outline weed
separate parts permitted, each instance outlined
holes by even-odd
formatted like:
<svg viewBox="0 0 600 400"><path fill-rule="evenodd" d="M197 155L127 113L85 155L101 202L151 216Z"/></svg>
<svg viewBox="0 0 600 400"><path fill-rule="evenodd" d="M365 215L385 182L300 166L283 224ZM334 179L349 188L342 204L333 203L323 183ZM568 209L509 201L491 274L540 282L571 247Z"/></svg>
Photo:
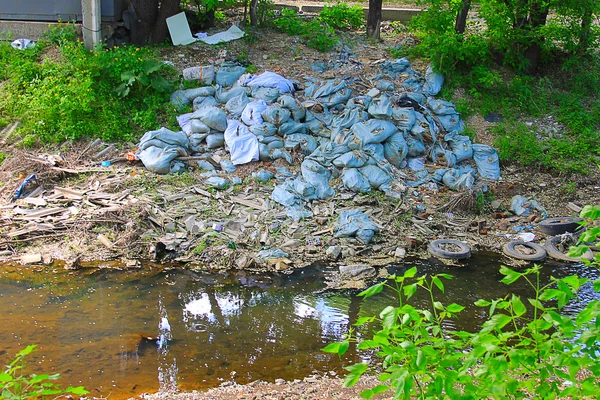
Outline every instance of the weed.
<svg viewBox="0 0 600 400"><path fill-rule="evenodd" d="M7 159L9 155L7 153L1 152L0 153L0 165L2 165L2 164L5 160L6 159Z"/></svg>
<svg viewBox="0 0 600 400"><path fill-rule="evenodd" d="M357 29L363 26L364 22L364 14L361 6L348 6L347 4L338 2L338 3L332 6L324 5L323 9L319 16L321 20L334 29Z"/></svg>

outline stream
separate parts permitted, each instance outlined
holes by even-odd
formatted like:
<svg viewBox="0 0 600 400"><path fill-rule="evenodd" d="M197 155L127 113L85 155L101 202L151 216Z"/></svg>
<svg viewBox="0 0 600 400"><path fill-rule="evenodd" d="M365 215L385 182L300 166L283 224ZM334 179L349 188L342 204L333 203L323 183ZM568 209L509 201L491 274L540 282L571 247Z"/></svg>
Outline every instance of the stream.
<svg viewBox="0 0 600 400"><path fill-rule="evenodd" d="M393 293L385 292L364 301L353 292L324 292L324 266L315 266L296 271L290 275L252 275L237 271L225 274L194 272L186 269L148 264L133 270L115 270L100 262L91 267L69 272L58 266L34 268L5 265L0 267L0 360L5 366L17 351L30 344L38 344L37 350L27 360L26 373L61 373L60 385L85 386L94 397L127 398L148 392L172 389L187 390L212 388L232 379L241 384L256 380L300 379L313 373L342 372L344 366L368 357L352 348L342 359L319 350L327 344L341 339L358 317L378 314L385 306L396 303ZM448 321L448 328L475 330L487 316L487 310L468 306L480 298L493 299L511 292L524 296L532 294L526 286L517 282L509 287L501 283L498 270L501 260L497 255L477 254L463 268L451 267L432 260L415 260L387 270L399 273L416 264L420 273L450 273L456 278L446 283L446 292L438 300L468 305L459 320ZM548 263L543 270L546 282L550 275L561 277L576 273L586 278L597 278L599 274L596 268ZM577 301L567 305L565 313L575 313L591 300L600 297L586 284ZM419 306L427 307L426 296L417 294L411 301Z"/></svg>

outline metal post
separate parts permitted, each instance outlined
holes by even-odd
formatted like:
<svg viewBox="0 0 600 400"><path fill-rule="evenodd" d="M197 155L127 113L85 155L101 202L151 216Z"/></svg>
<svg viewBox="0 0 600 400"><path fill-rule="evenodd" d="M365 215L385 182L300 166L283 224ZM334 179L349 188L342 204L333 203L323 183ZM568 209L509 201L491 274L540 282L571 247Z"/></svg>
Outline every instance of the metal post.
<svg viewBox="0 0 600 400"><path fill-rule="evenodd" d="M91 50L101 43L101 0L81 0L83 17L82 26L83 36L85 47Z"/></svg>

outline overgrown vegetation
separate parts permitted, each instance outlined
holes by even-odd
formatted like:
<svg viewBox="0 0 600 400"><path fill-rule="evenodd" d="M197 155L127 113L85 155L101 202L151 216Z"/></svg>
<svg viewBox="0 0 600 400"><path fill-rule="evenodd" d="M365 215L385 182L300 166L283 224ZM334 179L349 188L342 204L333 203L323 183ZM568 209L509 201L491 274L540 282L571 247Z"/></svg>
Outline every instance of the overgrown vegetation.
<svg viewBox="0 0 600 400"><path fill-rule="evenodd" d="M307 46L314 48L320 51L328 51L332 49L339 40L335 33L334 29L354 29L360 27L364 22L363 12L361 8L357 6L351 7L343 3L338 3L335 5L325 7L318 17L311 19L302 19L295 10L289 9L283 9L280 16L272 21L273 26L290 35L298 35L305 41Z"/></svg>
<svg viewBox="0 0 600 400"><path fill-rule="evenodd" d="M50 374L42 374L38 375L34 374L28 375L24 374L25 361L25 357L31 354L35 349L36 345L30 345L17 353L15 358L0 374L1 398L8 400L19 400L49 397L58 398L64 396L77 395L81 396L90 393L81 386L77 387L68 386L68 388L62 390L57 384L52 382L60 379L60 374L48 375Z"/></svg>
<svg viewBox="0 0 600 400"><path fill-rule="evenodd" d="M30 145L37 143L58 143L83 137L99 137L108 141L125 141L137 136L144 131L175 122L168 106L170 85L167 80L172 74L168 67L157 60L153 49L145 47L124 46L108 50L88 51L76 38L73 26L63 25L49 30L45 38L33 48L22 51L15 50L7 43L0 43L0 80L6 80L0 100L0 116L12 121L21 119L22 123L18 131L25 133L21 144ZM122 83L121 90L115 91Z"/></svg>

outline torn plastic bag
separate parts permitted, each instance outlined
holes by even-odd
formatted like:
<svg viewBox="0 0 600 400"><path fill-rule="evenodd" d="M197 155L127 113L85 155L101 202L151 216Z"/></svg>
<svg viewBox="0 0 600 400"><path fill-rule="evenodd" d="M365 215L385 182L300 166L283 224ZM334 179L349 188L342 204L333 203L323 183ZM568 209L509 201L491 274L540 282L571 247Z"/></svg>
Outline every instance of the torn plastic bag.
<svg viewBox="0 0 600 400"><path fill-rule="evenodd" d="M285 145L284 141L280 140L276 140L269 142L267 145L269 149L280 149L284 147Z"/></svg>
<svg viewBox="0 0 600 400"><path fill-rule="evenodd" d="M258 141L255 135L250 132L247 127L238 121L229 119L227 122L227 128L224 134L226 144L231 155L231 162L235 165L240 165L259 160L259 150Z"/></svg>
<svg viewBox="0 0 600 400"><path fill-rule="evenodd" d="M351 237L355 236L365 244L369 243L375 233L379 232L379 228L360 210L348 210L340 213L339 217L334 224L334 238L345 237Z"/></svg>
<svg viewBox="0 0 600 400"><path fill-rule="evenodd" d="M457 113L456 109L454 104L450 102L436 99L430 96L427 100L427 106L434 114L439 115L452 115Z"/></svg>
<svg viewBox="0 0 600 400"><path fill-rule="evenodd" d="M426 160L425 157L417 157L413 158L408 158L407 162L408 168L415 172L418 171L425 170L425 164Z"/></svg>
<svg viewBox="0 0 600 400"><path fill-rule="evenodd" d="M278 100L278 102L282 108L285 108L291 111L292 117L295 121L300 121L305 117L306 113L306 109L300 104L290 95L281 95Z"/></svg>
<svg viewBox="0 0 600 400"><path fill-rule="evenodd" d="M444 78L442 74L437 72L434 72L431 63L427 68L425 74L425 82L423 86L423 92L429 96L434 96L438 94L441 90L444 82Z"/></svg>
<svg viewBox="0 0 600 400"><path fill-rule="evenodd" d="M323 105L329 107L344 103L351 97L351 89L347 87L346 81L342 81L336 84L335 80L333 79L327 81L325 84L317 87L311 86L305 90L305 94L307 97L311 97L319 102Z"/></svg>
<svg viewBox="0 0 600 400"><path fill-rule="evenodd" d="M307 110L304 123L308 131L314 135L322 137L330 138L331 134L329 127L332 123L332 119L330 115L326 115L325 113L313 113Z"/></svg>
<svg viewBox="0 0 600 400"><path fill-rule="evenodd" d="M224 134L222 133L210 133L206 138L207 147L210 149L220 148L224 146L225 144Z"/></svg>
<svg viewBox="0 0 600 400"><path fill-rule="evenodd" d="M514 195L511 201L510 211L518 216L527 216L531 214L535 210L540 211L542 218L548 218L548 214L544 207L541 206L538 201L533 199L529 199L523 196L519 195Z"/></svg>
<svg viewBox="0 0 600 400"><path fill-rule="evenodd" d="M408 91L417 92L421 92L422 90L422 85L421 85L419 77L415 75L409 75L408 78L403 81L402 86Z"/></svg>
<svg viewBox="0 0 600 400"><path fill-rule="evenodd" d="M294 87L293 83L289 80L275 73L268 71L266 71L261 74L254 76L246 82L246 85L251 87L258 86L258 87L275 88L282 93L291 93L294 91Z"/></svg>
<svg viewBox="0 0 600 400"><path fill-rule="evenodd" d="M382 143L397 132L399 131L392 122L385 120L373 119L355 124L352 128L352 132L354 137L349 145L351 147L355 149L360 148L368 144L377 143Z"/></svg>
<svg viewBox="0 0 600 400"><path fill-rule="evenodd" d="M286 161L287 163L291 165L293 161L291 154L287 151L282 149L273 149L271 155L272 160L282 159Z"/></svg>
<svg viewBox="0 0 600 400"><path fill-rule="evenodd" d="M377 82L376 87L378 90L385 91L392 91L395 89L395 85L394 82L382 79Z"/></svg>
<svg viewBox="0 0 600 400"><path fill-rule="evenodd" d="M393 165L399 168L404 160L408 154L408 146L402 132L398 131L384 142L384 157Z"/></svg>
<svg viewBox="0 0 600 400"><path fill-rule="evenodd" d="M227 160L224 160L220 162L221 169L226 173L233 173L236 171L236 167L235 166L231 161Z"/></svg>
<svg viewBox="0 0 600 400"><path fill-rule="evenodd" d="M344 129L349 129L355 124L359 122L366 121L368 118L368 114L360 107L355 107L351 108L347 107L341 114L332 118L331 123L331 131L333 136L340 132Z"/></svg>
<svg viewBox="0 0 600 400"><path fill-rule="evenodd" d="M201 97L209 97L214 96L215 92L215 89L211 86L202 86L204 87L193 88L185 90L184 93L185 97L191 102L193 102L196 98Z"/></svg>
<svg viewBox="0 0 600 400"><path fill-rule="evenodd" d="M473 150L471 140L468 136L459 135L457 132L451 132L445 135L444 140L447 141L454 154L456 158L456 163L459 163L465 160L473 158Z"/></svg>
<svg viewBox="0 0 600 400"><path fill-rule="evenodd" d="M232 98L238 96L243 93L247 94L247 88L239 86L235 86L227 90L221 87L217 87L214 96L217 102L221 104L225 104Z"/></svg>
<svg viewBox="0 0 600 400"><path fill-rule="evenodd" d="M293 134L305 134L307 130L306 131L306 127L303 123L290 120L287 122L282 124L278 129L278 135L283 136Z"/></svg>
<svg viewBox="0 0 600 400"><path fill-rule="evenodd" d="M356 168L347 168L342 172L341 177L343 185L349 190L358 193L365 193L371 191L371 186L368 179Z"/></svg>
<svg viewBox="0 0 600 400"><path fill-rule="evenodd" d="M268 104L272 104L278 99L279 95L279 90L275 88L259 87L253 87L251 92L251 96L256 99L263 100Z"/></svg>
<svg viewBox="0 0 600 400"><path fill-rule="evenodd" d="M247 104L244 109L241 115L241 119L246 125L251 126L257 124L263 124L263 119L261 113L266 110L268 106L264 100L256 100Z"/></svg>
<svg viewBox="0 0 600 400"><path fill-rule="evenodd" d="M487 179L498 180L500 177L500 167L498 155L495 149L487 145L475 144L472 145L473 153L473 158L476 164L478 172L480 176Z"/></svg>
<svg viewBox="0 0 600 400"><path fill-rule="evenodd" d="M222 132L227 128L227 116L225 112L216 107L212 106L210 107L204 107L197 110L193 112L190 118L193 119L197 119L204 123L204 124L217 131Z"/></svg>
<svg viewBox="0 0 600 400"><path fill-rule="evenodd" d="M314 137L306 134L296 133L298 134L290 134L286 135L285 140L285 145L286 149L291 149L299 147L304 155L310 155L317 147L317 143Z"/></svg>
<svg viewBox="0 0 600 400"><path fill-rule="evenodd" d="M408 157L414 158L419 157L425 154L426 150L425 145L422 140L420 140L410 133L406 139L406 141L408 148Z"/></svg>
<svg viewBox="0 0 600 400"><path fill-rule="evenodd" d="M446 132L451 132L455 131L458 133L462 133L464 130L464 122L460 118L459 114L455 114L451 115L446 115L438 116L437 118L440 123Z"/></svg>
<svg viewBox="0 0 600 400"><path fill-rule="evenodd" d="M187 105L188 105L192 102L185 96L184 90L176 90L170 95L170 99L171 103L175 105L177 109L180 109Z"/></svg>
<svg viewBox="0 0 600 400"><path fill-rule="evenodd" d="M198 167L199 168L205 171L214 171L216 167L209 162L205 160L197 160L196 163Z"/></svg>
<svg viewBox="0 0 600 400"><path fill-rule="evenodd" d="M251 101L245 93L242 93L238 96L234 97L227 101L225 108L228 112L230 117L239 118L244 110L247 104L249 104Z"/></svg>
<svg viewBox="0 0 600 400"><path fill-rule="evenodd" d="M305 159L301 165L302 176L306 182L314 186L317 198L322 199L327 199L333 197L335 193L333 189L329 185L329 180L331 176L331 172L320 164L313 160Z"/></svg>
<svg viewBox="0 0 600 400"><path fill-rule="evenodd" d="M261 113L263 120L267 122L271 123L278 127L282 124L286 122L290 119L291 113L289 110L282 108L277 104L267 106L267 109Z"/></svg>
<svg viewBox="0 0 600 400"><path fill-rule="evenodd" d="M272 136L276 134L277 132L277 128L276 126L272 124L267 122L263 122L263 123L251 125L249 128L250 131L257 136Z"/></svg>
<svg viewBox="0 0 600 400"><path fill-rule="evenodd" d="M327 166L331 166L333 161L334 160L341 155L350 151L349 147L344 145L338 145L332 142L326 142L319 145L315 151L310 155L307 158L315 161L322 165Z"/></svg>
<svg viewBox="0 0 600 400"><path fill-rule="evenodd" d="M198 119L190 119L190 129L191 133L203 134L207 134L211 132L211 128Z"/></svg>
<svg viewBox="0 0 600 400"><path fill-rule="evenodd" d="M146 168L151 171L160 174L166 174L170 172L172 168L171 162L178 156L187 156L187 150L189 147L189 140L187 136L184 132L174 132L162 127L160 130L146 132L140 140L139 147L136 155L143 163Z"/></svg>
<svg viewBox="0 0 600 400"><path fill-rule="evenodd" d="M227 180L221 177L214 176L209 178L204 182L208 185L215 188L219 190L223 190L227 188L229 186L230 182Z"/></svg>
<svg viewBox="0 0 600 400"><path fill-rule="evenodd" d="M270 172L263 169L260 170L252 173L252 177L256 179L258 181L262 183L266 183L275 176Z"/></svg>
<svg viewBox="0 0 600 400"><path fill-rule="evenodd" d="M189 137L189 142L190 142L189 146L190 150L195 151L199 151L201 145L209 134L207 133L192 133Z"/></svg>
<svg viewBox="0 0 600 400"><path fill-rule="evenodd" d="M391 78L395 79L408 68L410 67L410 63L407 58L400 58L402 59L397 59L393 61L388 61L381 63L379 67L382 72L389 75Z"/></svg>
<svg viewBox="0 0 600 400"><path fill-rule="evenodd" d="M474 181L474 176L472 171L463 172L460 169L450 168L445 171L442 181L446 186L453 190L458 191L463 191L471 189L473 185Z"/></svg>
<svg viewBox="0 0 600 400"><path fill-rule="evenodd" d="M383 94L378 98L374 98L371 102L368 108L368 112L373 118L380 119L391 119L392 115L392 109L389 100L387 96Z"/></svg>
<svg viewBox="0 0 600 400"><path fill-rule="evenodd" d="M303 208L288 208L286 211L286 215L294 221L294 222L298 222L302 220L313 216L313 215L312 211L306 209L302 207Z"/></svg>
<svg viewBox="0 0 600 400"><path fill-rule="evenodd" d="M218 104L216 100L213 96L197 96L193 101L193 109L194 111L200 108L212 106L216 106Z"/></svg>
<svg viewBox="0 0 600 400"><path fill-rule="evenodd" d="M187 114L182 114L177 116L176 118L179 125L184 133L189 136L192 133L191 128L191 121L190 116L191 118L192 113L185 113Z"/></svg>
<svg viewBox="0 0 600 400"><path fill-rule="evenodd" d="M453 167L457 162L455 154L449 149L445 149L440 143L436 143L433 147L431 154L431 158L434 163L448 167Z"/></svg>
<svg viewBox="0 0 600 400"><path fill-rule="evenodd" d="M225 87L231 86L245 73L246 69L245 67L236 65L232 63L222 63L216 74L215 81L218 85Z"/></svg>
<svg viewBox="0 0 600 400"><path fill-rule="evenodd" d="M288 180L282 184L275 187L271 195L271 199L280 204L286 207L297 207L303 205L304 201L316 199L317 195L314 187L305 181L300 177L292 180Z"/></svg>
<svg viewBox="0 0 600 400"><path fill-rule="evenodd" d="M382 163L385 159L384 152L384 148L383 144L379 143L373 143L365 146L361 149L363 153L370 157L367 161L367 165L376 165Z"/></svg>
<svg viewBox="0 0 600 400"><path fill-rule="evenodd" d="M358 169L368 180L370 184L373 188L379 189L384 192L390 189L390 185L393 180L391 176L385 171L376 165L367 165Z"/></svg>
<svg viewBox="0 0 600 400"><path fill-rule="evenodd" d="M357 168L361 167L365 165L365 155L359 151L352 151L343 154L333 160L333 165L339 168Z"/></svg>
<svg viewBox="0 0 600 400"><path fill-rule="evenodd" d="M410 130L413 126L416 120L415 112L413 108L403 107L392 107L392 118L396 126L401 130Z"/></svg>
<svg viewBox="0 0 600 400"><path fill-rule="evenodd" d="M424 127L421 133L424 142L429 143L429 142L436 143L439 129L433 119L430 115L425 115L419 112L415 112L416 122L414 129L417 125L423 127Z"/></svg>

